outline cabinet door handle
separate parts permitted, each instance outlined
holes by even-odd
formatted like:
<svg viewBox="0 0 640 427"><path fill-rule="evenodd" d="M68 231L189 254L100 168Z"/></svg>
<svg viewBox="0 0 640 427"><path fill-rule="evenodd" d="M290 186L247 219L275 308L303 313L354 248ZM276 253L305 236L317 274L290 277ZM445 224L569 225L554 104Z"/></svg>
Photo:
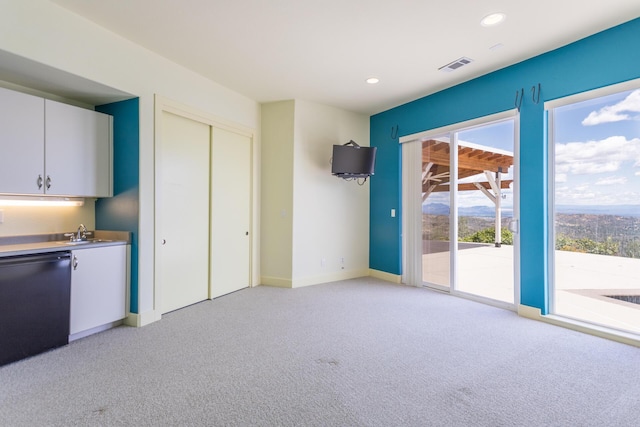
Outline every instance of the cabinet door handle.
<svg viewBox="0 0 640 427"><path fill-rule="evenodd" d="M43 184L43 180L42 175L38 175L37 183L38 189L41 189Z"/></svg>
<svg viewBox="0 0 640 427"><path fill-rule="evenodd" d="M164 245L166 244L166 239L162 239L162 240L161 244Z"/></svg>
<svg viewBox="0 0 640 427"><path fill-rule="evenodd" d="M78 260L77 255L76 257L74 254L72 263L73 269L74 270L76 270L78 266Z"/></svg>
<svg viewBox="0 0 640 427"><path fill-rule="evenodd" d="M49 175L47 175L46 184L46 188L49 189L50 189L52 180L51 179Z"/></svg>

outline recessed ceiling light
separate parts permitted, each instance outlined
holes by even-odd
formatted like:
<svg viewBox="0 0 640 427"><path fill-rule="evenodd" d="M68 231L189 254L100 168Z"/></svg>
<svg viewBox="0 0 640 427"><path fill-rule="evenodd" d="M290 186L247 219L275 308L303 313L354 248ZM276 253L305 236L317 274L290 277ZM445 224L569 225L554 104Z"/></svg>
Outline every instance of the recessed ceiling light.
<svg viewBox="0 0 640 427"><path fill-rule="evenodd" d="M379 81L379 79L375 77L371 77L366 80L366 83L371 84L377 84Z"/></svg>
<svg viewBox="0 0 640 427"><path fill-rule="evenodd" d="M481 21L481 25L487 27L494 26L502 22L506 19L506 15L503 13L493 13L484 17Z"/></svg>

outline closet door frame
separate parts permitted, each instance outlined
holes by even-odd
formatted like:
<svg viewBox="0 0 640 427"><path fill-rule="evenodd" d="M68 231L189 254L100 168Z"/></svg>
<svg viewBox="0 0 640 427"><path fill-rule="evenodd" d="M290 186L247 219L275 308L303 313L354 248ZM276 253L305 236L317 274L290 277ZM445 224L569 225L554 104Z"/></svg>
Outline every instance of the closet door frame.
<svg viewBox="0 0 640 427"><path fill-rule="evenodd" d="M154 294L153 300L154 310L154 316L157 321L161 318L161 302L162 294L159 275L158 254L162 246L162 237L158 234L159 216L159 199L161 192L158 168L159 164L158 157L162 134L162 113L167 112L206 124L212 127L223 129L248 137L251 141L251 180L250 226L249 235L250 239L249 262L249 286L254 287L258 285L257 281L260 277L259 266L259 237L260 233L258 209L259 203L259 186L257 181L259 177L258 168L260 155L259 144L255 130L239 124L156 94L154 98L154 116L155 120L154 127L155 132L154 143L154 176L155 180L154 199L154 252L153 256L154 270L154 278L153 282Z"/></svg>

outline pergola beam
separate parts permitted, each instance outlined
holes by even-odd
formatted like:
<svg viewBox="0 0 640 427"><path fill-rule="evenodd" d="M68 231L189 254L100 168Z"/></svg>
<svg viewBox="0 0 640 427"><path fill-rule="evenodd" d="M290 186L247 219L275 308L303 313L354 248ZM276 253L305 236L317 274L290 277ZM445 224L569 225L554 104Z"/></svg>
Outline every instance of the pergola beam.
<svg viewBox="0 0 640 427"><path fill-rule="evenodd" d="M502 189L508 189L513 180L502 180L502 173L507 171L513 164L513 155L505 151L468 143L458 145L457 160L458 166L457 175L458 179L462 179L483 173L488 181L482 182L458 183L457 191L464 191L479 190L489 198L495 207L495 247L501 246L501 211ZM434 192L443 192L451 190L450 181L450 151L451 145L448 141L429 140L422 142L422 161L423 165L422 182L422 196L423 202Z"/></svg>

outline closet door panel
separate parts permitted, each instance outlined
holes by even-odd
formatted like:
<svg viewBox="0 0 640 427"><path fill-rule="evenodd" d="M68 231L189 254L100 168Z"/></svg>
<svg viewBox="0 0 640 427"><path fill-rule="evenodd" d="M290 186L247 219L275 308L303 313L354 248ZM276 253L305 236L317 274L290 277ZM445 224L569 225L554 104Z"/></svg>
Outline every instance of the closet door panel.
<svg viewBox="0 0 640 427"><path fill-rule="evenodd" d="M212 145L211 242L211 297L213 298L250 286L251 202L252 190L251 186L252 176L251 157L252 141L250 137L227 130L213 127L212 132Z"/></svg>

